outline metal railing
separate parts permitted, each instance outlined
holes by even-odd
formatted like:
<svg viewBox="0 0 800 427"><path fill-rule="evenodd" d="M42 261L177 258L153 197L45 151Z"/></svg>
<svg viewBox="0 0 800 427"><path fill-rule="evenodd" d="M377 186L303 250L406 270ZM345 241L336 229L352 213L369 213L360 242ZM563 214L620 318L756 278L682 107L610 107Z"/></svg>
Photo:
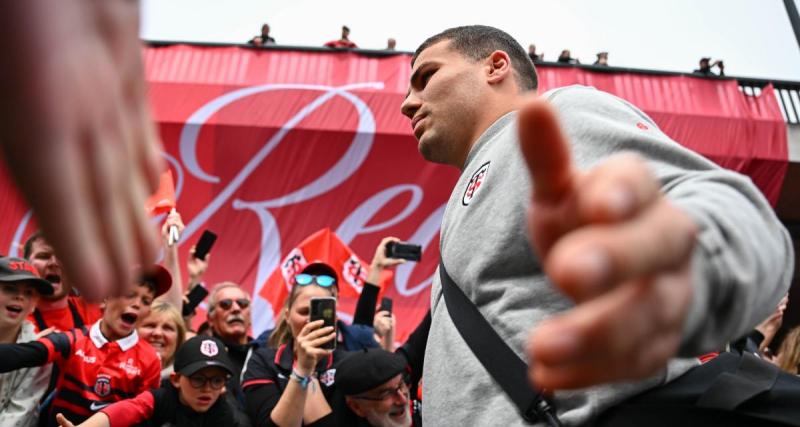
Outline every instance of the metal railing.
<svg viewBox="0 0 800 427"><path fill-rule="evenodd" d="M778 103L785 122L794 125L800 124L800 81L786 81L730 76L701 76L697 74L671 71L608 66L598 66L583 64L576 65L545 61L535 64L550 67L561 67L565 68L576 67L587 69L598 72L623 73L629 73L668 76L677 76L682 75L717 80L736 80L742 92L749 96L760 96L762 88L769 84L773 85ZM145 40L146 44L154 47L169 46L177 44L183 44L212 47L223 47L236 46L245 48L283 51L287 50L296 51L319 52L354 51L362 55L375 57L392 56L400 54L412 54L413 52L361 49L333 49L325 47L280 45L269 45L257 47L246 44L218 43L207 43L172 41L163 41Z"/></svg>
<svg viewBox="0 0 800 427"><path fill-rule="evenodd" d="M800 82L770 80L747 78L737 78L740 88L746 95L757 96L761 94L761 88L771 83L775 90L775 94L782 114L787 124L797 125L800 124Z"/></svg>

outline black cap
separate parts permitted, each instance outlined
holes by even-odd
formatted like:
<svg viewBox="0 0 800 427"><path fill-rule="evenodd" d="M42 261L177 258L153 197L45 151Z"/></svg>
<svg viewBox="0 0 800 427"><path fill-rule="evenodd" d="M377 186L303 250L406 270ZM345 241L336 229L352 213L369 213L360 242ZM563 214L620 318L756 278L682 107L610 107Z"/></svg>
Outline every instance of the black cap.
<svg viewBox="0 0 800 427"><path fill-rule="evenodd" d="M216 338L202 335L198 335L186 341L177 351L174 364L174 370L180 374L185 376L189 376L206 367L218 367L223 369L232 375L234 374L231 362L224 344Z"/></svg>
<svg viewBox="0 0 800 427"><path fill-rule="evenodd" d="M328 275L334 278L338 286L339 279L338 275L336 271L333 267L326 263L319 261L315 261L308 264L297 274L325 275Z"/></svg>
<svg viewBox="0 0 800 427"><path fill-rule="evenodd" d="M6 283L13 282L20 282L33 285L40 295L52 295L54 291L53 285L46 280L39 277L36 269L25 260L20 258L8 257L2 257L0 260L0 282Z"/></svg>
<svg viewBox="0 0 800 427"><path fill-rule="evenodd" d="M336 369L335 378L335 385L346 395L356 395L373 389L385 383L397 375L405 372L406 363L403 357L380 348L369 348L361 351L351 353L340 362Z"/></svg>

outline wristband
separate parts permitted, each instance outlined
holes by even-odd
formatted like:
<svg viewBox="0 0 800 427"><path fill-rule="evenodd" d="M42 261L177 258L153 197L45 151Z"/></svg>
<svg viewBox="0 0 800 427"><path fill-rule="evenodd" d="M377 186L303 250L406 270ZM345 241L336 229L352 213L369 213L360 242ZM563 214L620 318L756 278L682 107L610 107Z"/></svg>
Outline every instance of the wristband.
<svg viewBox="0 0 800 427"><path fill-rule="evenodd" d="M297 371L293 369L290 375L290 379L291 378L299 383L300 387L304 390L308 387L308 385L311 381L312 375L310 374L307 376L303 376L297 373Z"/></svg>

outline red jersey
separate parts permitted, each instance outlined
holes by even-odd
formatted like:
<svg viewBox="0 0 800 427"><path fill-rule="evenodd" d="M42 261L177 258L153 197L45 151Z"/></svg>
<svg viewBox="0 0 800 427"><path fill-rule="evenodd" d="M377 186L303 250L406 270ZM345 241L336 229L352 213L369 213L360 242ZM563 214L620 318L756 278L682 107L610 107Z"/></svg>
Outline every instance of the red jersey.
<svg viewBox="0 0 800 427"><path fill-rule="evenodd" d="M161 366L160 360L154 349L147 343L139 338L135 330L131 335L111 343L101 334L99 320L88 331L84 328L49 335L31 343L17 344L0 344L0 371L5 372L29 366L38 366L53 362L61 369L57 382L57 392L53 402L48 425L55 425L55 414L62 413L72 422L79 423L111 403L131 398L146 390L159 387Z"/></svg>
<svg viewBox="0 0 800 427"><path fill-rule="evenodd" d="M77 328L93 324L103 316L98 305L86 302L83 298L76 296L68 296L67 305L62 308L44 311L37 308L28 316L28 320L35 325L37 332L53 326L60 331L68 331Z"/></svg>

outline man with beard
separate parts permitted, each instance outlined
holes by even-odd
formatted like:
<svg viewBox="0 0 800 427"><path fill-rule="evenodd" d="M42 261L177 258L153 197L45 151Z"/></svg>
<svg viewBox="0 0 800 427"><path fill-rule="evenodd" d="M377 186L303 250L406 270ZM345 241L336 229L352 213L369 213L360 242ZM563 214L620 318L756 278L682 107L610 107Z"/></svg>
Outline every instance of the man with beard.
<svg viewBox="0 0 800 427"><path fill-rule="evenodd" d="M345 397L345 405L358 418L347 421L347 425L381 427L418 427L422 425L419 401L415 399L414 384L420 380L422 357L428 329L430 325L430 316L428 315L406 344L398 353L391 353L381 348L371 348L352 353L346 357L336 367L335 382L338 389ZM342 418L347 419L347 415L339 414Z"/></svg>
<svg viewBox="0 0 800 427"><path fill-rule="evenodd" d="M240 376L249 352L253 346L252 339L248 334L251 324L251 297L238 284L231 282L223 282L216 285L209 296L209 302L208 321L212 335L222 341L226 346L232 363L233 373L227 384L228 397L235 399L236 407L243 411L243 405L244 399L240 384Z"/></svg>
<svg viewBox="0 0 800 427"><path fill-rule="evenodd" d="M24 242L23 255L37 271L40 277L48 281L53 285L54 294L41 297L35 309L28 318L36 327L38 332L53 326L56 330L65 331L93 324L102 316L98 305L88 303L82 297L70 295L72 288L65 280L62 270L62 264L56 256L52 247L45 239L40 231L36 231Z"/></svg>

